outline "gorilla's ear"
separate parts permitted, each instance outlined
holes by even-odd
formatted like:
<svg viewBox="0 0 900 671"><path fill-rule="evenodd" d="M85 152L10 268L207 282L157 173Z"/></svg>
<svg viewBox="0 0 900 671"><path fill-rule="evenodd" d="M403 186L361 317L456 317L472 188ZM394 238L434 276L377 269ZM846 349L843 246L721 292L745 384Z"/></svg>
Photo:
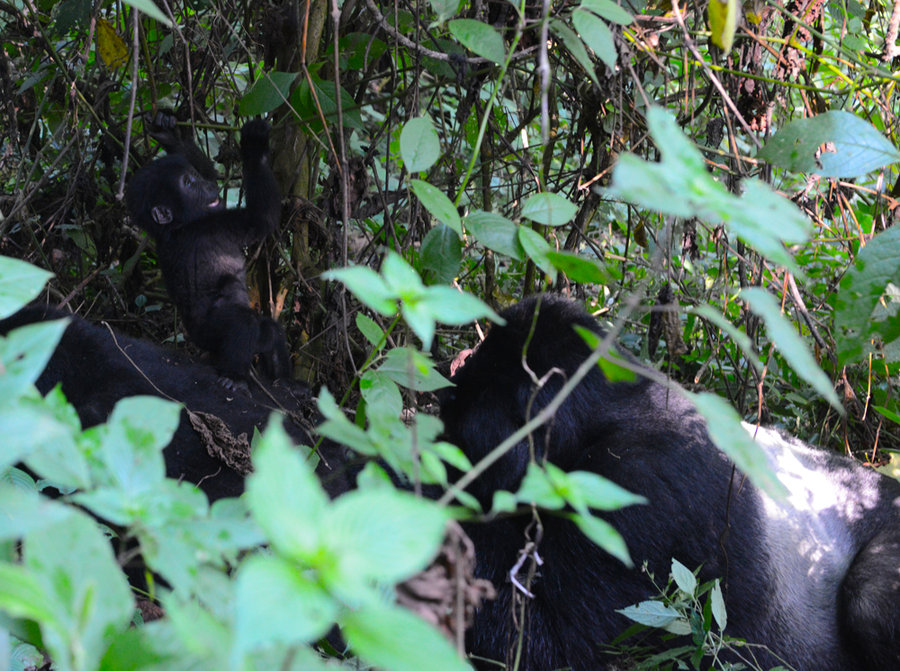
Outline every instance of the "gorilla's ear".
<svg viewBox="0 0 900 671"><path fill-rule="evenodd" d="M159 225L165 225L170 224L173 220L174 216L171 208L167 206L157 205L152 208L151 212L154 222Z"/></svg>

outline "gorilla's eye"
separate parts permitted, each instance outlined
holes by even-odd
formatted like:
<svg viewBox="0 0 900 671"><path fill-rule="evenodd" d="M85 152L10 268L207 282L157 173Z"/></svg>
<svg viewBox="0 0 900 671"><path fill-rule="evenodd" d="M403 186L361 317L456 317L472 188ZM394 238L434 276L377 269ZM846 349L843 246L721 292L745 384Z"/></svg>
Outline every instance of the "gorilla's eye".
<svg viewBox="0 0 900 671"><path fill-rule="evenodd" d="M195 182L195 179L193 175L189 173L185 173L182 178L182 185L185 189L189 189L193 187Z"/></svg>

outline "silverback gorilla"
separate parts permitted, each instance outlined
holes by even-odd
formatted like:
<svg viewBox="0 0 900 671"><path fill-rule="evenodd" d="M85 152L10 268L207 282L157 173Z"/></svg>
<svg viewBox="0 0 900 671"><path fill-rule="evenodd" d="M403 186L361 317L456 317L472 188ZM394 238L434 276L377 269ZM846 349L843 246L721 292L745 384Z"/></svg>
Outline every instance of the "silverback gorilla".
<svg viewBox="0 0 900 671"><path fill-rule="evenodd" d="M246 282L244 247L263 240L276 230L280 216L280 194L268 160L268 125L262 120L247 121L241 132L241 149L246 207L226 210L219 198L213 166L192 141L181 138L170 115L159 114L153 126L153 134L169 153L138 171L130 181L127 192L127 204L133 221L154 238L158 257L167 288L182 316L187 331L194 344L211 353L226 386L244 383L254 357L258 355L262 373L270 379L290 376L289 356L283 331L274 320L260 315L251 308Z"/></svg>
<svg viewBox="0 0 900 671"><path fill-rule="evenodd" d="M289 412L283 425L297 444L313 445L308 430L320 420L313 400L305 384L291 380L283 380L269 385L265 392L253 385L252 394L230 393L217 383L218 374L212 367L194 362L181 353L168 350L149 342L119 334L57 309L33 305L0 322L0 336L23 324L66 317L72 321L36 385L41 393L46 393L59 383L86 428L106 421L116 402L128 396L153 395L177 400L185 406L178 429L164 454L168 477L185 480L199 485L211 500L242 494L245 471L222 453L232 438L252 439L254 428L264 429L273 411L280 408ZM327 472L328 464L337 465L343 453L327 442L319 449L325 453L319 467L320 474L331 494L348 489L341 471ZM199 431L189 421L186 410L211 415L222 421L222 427L214 420Z"/></svg>
<svg viewBox="0 0 900 671"><path fill-rule="evenodd" d="M685 396L647 379L611 384L596 366L559 409L553 422L538 431L534 441L539 456L565 469L594 471L647 498L649 502L603 515L624 537L636 568L630 569L594 545L567 520L543 513L543 535L538 548L542 562L525 615L522 671L565 669L592 671L613 668L603 649L631 623L615 611L658 593L640 567L643 561L664 585L672 557L691 568L701 567L700 580L721 578L729 616L726 633L766 647L752 649L763 669L786 663L800 671L884 671L900 667L900 484L841 456L819 451L765 429L756 438L791 495L783 502L772 501L733 469L732 463L712 444L702 419ZM502 313L507 325L495 327L452 379L456 385L440 409L447 438L461 447L474 463L524 423L533 383L522 367L522 351L537 309L538 315L527 351L527 363L539 378L555 367L560 370L534 400L532 416L544 406L590 352L573 328L575 324L602 333L596 322L577 305L550 295L528 299ZM477 576L493 581L499 597L481 607L468 634L468 651L479 657L503 661L516 641L509 570L516 564L530 516L516 516L466 526L476 547ZM529 446L523 440L468 488L488 508L495 489L516 490L528 464Z"/></svg>

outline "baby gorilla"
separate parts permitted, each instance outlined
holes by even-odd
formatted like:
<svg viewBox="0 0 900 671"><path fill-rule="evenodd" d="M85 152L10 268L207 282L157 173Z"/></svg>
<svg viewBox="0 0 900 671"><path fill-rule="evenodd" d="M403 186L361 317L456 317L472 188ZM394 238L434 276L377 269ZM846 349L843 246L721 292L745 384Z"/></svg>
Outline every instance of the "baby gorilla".
<svg viewBox="0 0 900 671"><path fill-rule="evenodd" d="M151 132L170 153L138 171L128 185L127 204L133 221L154 238L158 257L167 288L181 314L187 333L194 343L211 354L225 385L244 384L255 356L259 356L260 372L272 379L290 376L289 356L283 331L274 320L260 315L251 308L246 282L244 247L262 241L276 230L280 216L280 195L268 158L268 125L262 120L247 121L241 131L241 150L246 207L226 210L219 198L213 166L192 141L182 139L175 130L174 116L159 114Z"/></svg>
<svg viewBox="0 0 900 671"><path fill-rule="evenodd" d="M478 577L493 581L499 596L479 609L468 635L468 651L482 659L504 660L517 649L517 625L524 631L519 671L600 671L620 667L606 647L630 624L617 610L652 597L658 591L640 567L645 562L663 586L673 557L692 569L700 567L700 581L721 578L729 618L725 633L765 647L741 648L738 654L754 658L764 670L785 662L798 671L881 671L900 668L900 483L839 455L815 449L770 430L748 428L789 494L785 500L774 501L741 475L711 441L704 421L685 394L639 375L634 382L610 382L595 365L556 412L553 421L535 432L533 446L524 438L467 488L488 509L497 489L518 490L532 452L567 471L582 470L597 473L646 498L649 503L600 514L623 535L635 566L630 568L595 545L564 515L541 512L542 532L537 550L543 562L532 585L524 616L514 607L516 589L509 577L529 536L536 538L530 514L499 516L481 524L465 525L475 546ZM495 327L453 377L455 386L440 407L446 434L475 463L545 406L591 352L572 326L602 333L597 323L576 304L548 296L526 299L502 313L507 324ZM534 398L533 376L540 377L556 371ZM479 669L496 669L492 663L478 662Z"/></svg>

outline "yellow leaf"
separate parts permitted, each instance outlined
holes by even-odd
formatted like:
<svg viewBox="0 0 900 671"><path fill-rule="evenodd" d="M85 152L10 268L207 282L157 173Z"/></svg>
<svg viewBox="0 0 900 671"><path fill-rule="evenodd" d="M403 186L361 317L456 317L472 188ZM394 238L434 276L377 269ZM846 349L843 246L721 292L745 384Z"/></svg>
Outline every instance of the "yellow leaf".
<svg viewBox="0 0 900 671"><path fill-rule="evenodd" d="M731 49L736 29L739 10L738 0L709 0L708 9L708 16L712 40L726 55Z"/></svg>
<svg viewBox="0 0 900 671"><path fill-rule="evenodd" d="M877 468L876 470L894 478L900 479L900 453L895 452L891 452L889 462L884 465Z"/></svg>
<svg viewBox="0 0 900 671"><path fill-rule="evenodd" d="M129 57L128 49L125 43L108 21L101 19L97 21L97 40L99 53L101 58L108 68L118 68L126 65Z"/></svg>

